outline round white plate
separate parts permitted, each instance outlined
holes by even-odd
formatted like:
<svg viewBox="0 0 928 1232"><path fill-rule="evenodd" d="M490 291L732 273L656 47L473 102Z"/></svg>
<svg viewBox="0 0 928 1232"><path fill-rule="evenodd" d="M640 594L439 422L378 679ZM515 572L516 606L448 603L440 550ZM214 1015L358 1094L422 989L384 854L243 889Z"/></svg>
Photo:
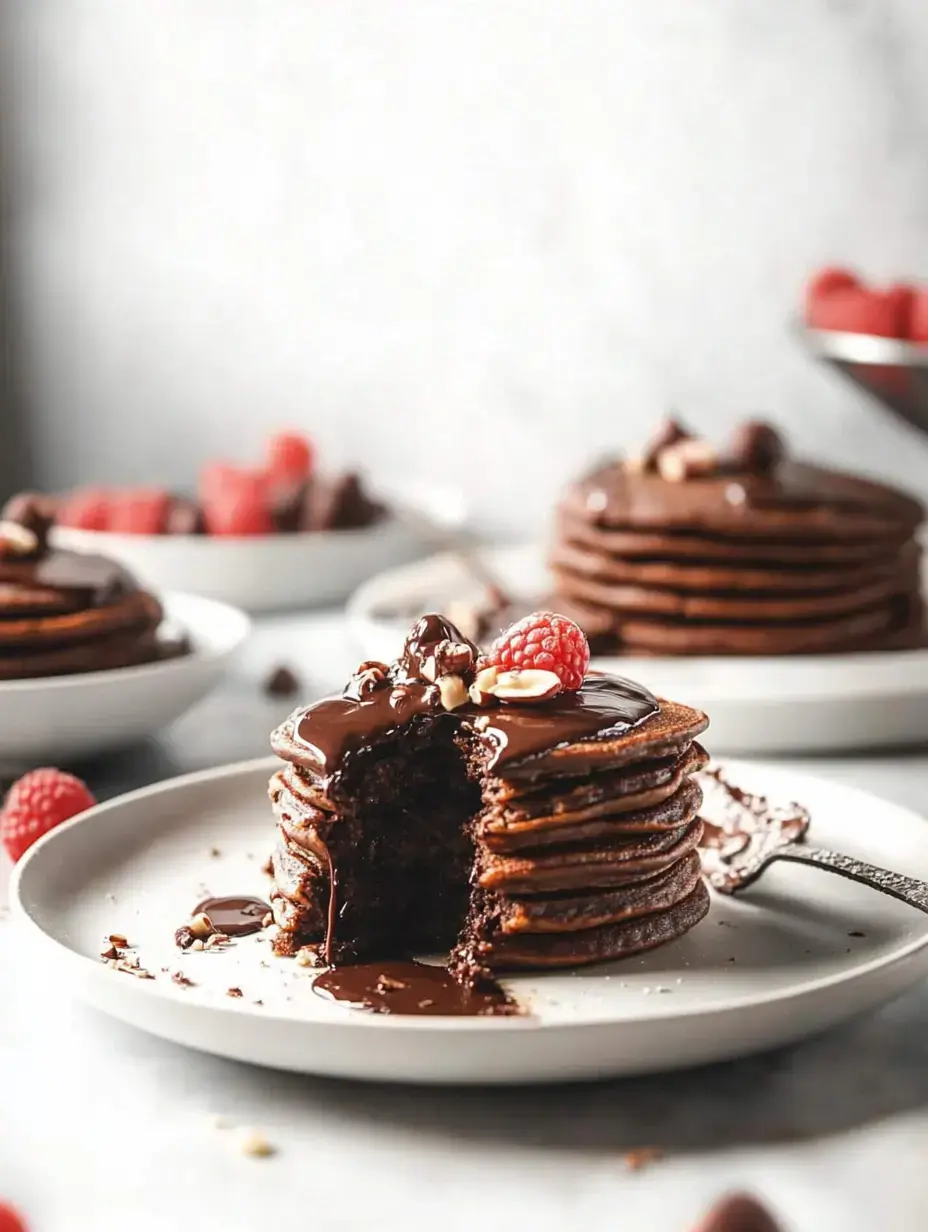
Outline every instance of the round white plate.
<svg viewBox="0 0 928 1232"><path fill-rule="evenodd" d="M708 745L713 752L761 755L801 752L806 753L916 744L928 740L928 649L883 653L756 657L676 657L594 656L591 666L642 681L655 693L703 708L711 719ZM444 553L402 568L387 571L360 587L348 604L348 617L362 657L389 660L395 657L413 620L424 611L444 609L450 602L476 593L458 558ZM541 551L535 544L484 552L485 560L507 589L518 595L544 595L547 583Z"/></svg>
<svg viewBox="0 0 928 1232"><path fill-rule="evenodd" d="M431 522L447 530L464 524L464 502L458 493L443 490L418 489L406 495L417 516L392 515L368 528L254 537L226 537L117 534L59 527L51 535L56 546L108 556L119 560L143 583L156 592L183 591L224 602L253 613L316 607L342 602L365 580L381 569L411 561L434 549L435 540L422 529Z"/></svg>
<svg viewBox="0 0 928 1232"><path fill-rule="evenodd" d="M259 871L275 837L265 784L276 762L266 759L179 778L111 801L54 831L32 849L15 870L10 894L43 980L132 1025L179 1043L250 1063L319 1074L393 1082L518 1083L572 1080L674 1068L724 1059L796 1040L885 1002L928 973L928 917L888 897L815 868L779 864L739 900L714 898L710 915L686 937L655 952L619 963L505 981L531 1012L525 1019L379 1017L323 1000L312 992L313 972L274 955L262 936L241 939L223 952L180 952L172 936L204 894L267 894L266 877ZM798 799L811 809L814 841L928 879L924 820L875 797L781 769L729 762L727 771L736 782L777 799ZM127 935L151 981L108 969L98 957L109 933ZM170 977L179 970L196 985L179 988ZM241 1000L228 997L228 988L241 988Z"/></svg>
<svg viewBox="0 0 928 1232"><path fill-rule="evenodd" d="M170 594L162 597L167 624L188 634L194 650L188 655L144 665L72 675L0 682L0 774L16 773L40 764L62 764L80 757L102 753L147 737L178 717L206 695L221 679L233 654L249 635L250 623L246 615L232 607L190 595Z"/></svg>

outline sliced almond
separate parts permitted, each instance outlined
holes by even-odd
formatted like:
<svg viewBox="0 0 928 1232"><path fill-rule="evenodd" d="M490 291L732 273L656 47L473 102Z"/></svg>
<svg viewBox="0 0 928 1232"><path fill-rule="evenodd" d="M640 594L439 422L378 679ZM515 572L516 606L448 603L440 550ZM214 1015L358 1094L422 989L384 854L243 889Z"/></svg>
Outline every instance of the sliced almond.
<svg viewBox="0 0 928 1232"><path fill-rule="evenodd" d="M29 556L38 550L39 540L32 530L16 522L4 520L0 522L0 555L21 556Z"/></svg>
<svg viewBox="0 0 928 1232"><path fill-rule="evenodd" d="M497 666L489 666L477 672L474 681L469 690L470 699L478 706L487 705L494 700L493 690L499 678L500 670Z"/></svg>
<svg viewBox="0 0 928 1232"><path fill-rule="evenodd" d="M463 680L459 675L449 675L439 679L437 683L443 708L448 711L454 711L466 703L468 699L468 692Z"/></svg>
<svg viewBox="0 0 928 1232"><path fill-rule="evenodd" d="M553 672L540 669L526 669L500 673L496 682L492 687L492 695L501 701L530 703L553 697L562 690L560 678Z"/></svg>

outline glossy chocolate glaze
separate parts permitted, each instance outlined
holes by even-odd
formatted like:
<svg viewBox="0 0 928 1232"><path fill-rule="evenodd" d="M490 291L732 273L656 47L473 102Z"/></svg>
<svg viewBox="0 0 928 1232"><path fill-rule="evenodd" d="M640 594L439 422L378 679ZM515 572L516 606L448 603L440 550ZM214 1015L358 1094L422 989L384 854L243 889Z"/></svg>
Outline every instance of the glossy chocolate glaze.
<svg viewBox="0 0 928 1232"><path fill-rule="evenodd" d="M247 896L208 897L194 908L192 915L206 914L216 930L229 936L245 936L260 931L267 915L271 913L271 906L263 900Z"/></svg>
<svg viewBox="0 0 928 1232"><path fill-rule="evenodd" d="M911 531L923 518L923 509L916 500L892 488L862 478L791 460L781 463L772 474L756 474L720 467L713 475L673 484L652 473L638 473L614 459L590 472L566 493L565 505L576 514L599 525L712 528L734 534L772 532L782 517L782 525L796 532L802 525L809 533L838 534L852 525L862 532L879 532L894 528ZM737 502L731 499L732 484L740 489Z"/></svg>
<svg viewBox="0 0 928 1232"><path fill-rule="evenodd" d="M103 606L134 588L131 578L116 562L103 557L53 549L36 559L22 560L0 558L0 583L8 583L24 587L79 592L87 596L87 606Z"/></svg>
<svg viewBox="0 0 928 1232"><path fill-rule="evenodd" d="M363 964L331 969L317 976L313 984L313 992L326 999L343 1002L360 1011L381 1014L464 1016L510 1015L519 1012L517 1005L498 984L488 980L476 988L468 987L457 981L447 969L410 961L389 960L384 962Z"/></svg>
<svg viewBox="0 0 928 1232"><path fill-rule="evenodd" d="M293 746L287 758L327 776L337 771L346 755L367 747L417 716L430 716L455 722L478 735L490 749L489 769L519 764L568 744L615 738L658 712L658 701L645 687L616 676L588 676L579 691L530 704L501 704L490 709L468 704L450 713L443 710L438 688L422 676L426 664L442 641L469 647L476 659L477 649L445 618L431 614L418 622L400 657L381 686L361 697L351 685L342 696L326 698L293 716Z"/></svg>

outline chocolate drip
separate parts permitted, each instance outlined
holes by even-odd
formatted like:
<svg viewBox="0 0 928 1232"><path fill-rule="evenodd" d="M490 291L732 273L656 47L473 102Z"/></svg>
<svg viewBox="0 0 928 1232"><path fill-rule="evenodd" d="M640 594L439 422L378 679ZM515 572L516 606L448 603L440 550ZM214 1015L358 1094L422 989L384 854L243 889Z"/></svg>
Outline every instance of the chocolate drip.
<svg viewBox="0 0 928 1232"><path fill-rule="evenodd" d="M337 871L328 846L319 839L318 844L324 856L327 866L329 881L329 893L327 913L327 923L324 950L325 961L330 967L332 962L335 928L337 916L337 892L338 888Z"/></svg>
<svg viewBox="0 0 928 1232"><path fill-rule="evenodd" d="M429 1016L470 1016L511 1015L520 1011L513 1000L495 981L487 980L473 989L458 982L446 969L411 961L390 960L331 969L317 976L313 984L313 991L326 999L343 1002L358 1010L369 1013Z"/></svg>
<svg viewBox="0 0 928 1232"><path fill-rule="evenodd" d="M217 932L230 936L245 936L260 931L267 915L271 913L271 906L261 899L245 896L208 897L194 908L192 915L206 914Z"/></svg>

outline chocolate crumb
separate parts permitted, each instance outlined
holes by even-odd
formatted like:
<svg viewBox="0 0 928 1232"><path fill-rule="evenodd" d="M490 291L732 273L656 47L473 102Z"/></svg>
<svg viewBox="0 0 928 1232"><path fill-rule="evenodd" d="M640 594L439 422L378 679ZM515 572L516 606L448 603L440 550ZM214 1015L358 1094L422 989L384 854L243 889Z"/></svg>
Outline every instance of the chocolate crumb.
<svg viewBox="0 0 928 1232"><path fill-rule="evenodd" d="M859 930L852 930L847 935L852 938L865 938L866 934Z"/></svg>
<svg viewBox="0 0 928 1232"><path fill-rule="evenodd" d="M175 931L174 938L175 945L180 949L184 950L192 948L196 939L191 929L187 926L183 926Z"/></svg>
<svg viewBox="0 0 928 1232"><path fill-rule="evenodd" d="M260 871L268 876L273 876L273 868L272 859L269 855L262 865Z"/></svg>
<svg viewBox="0 0 928 1232"><path fill-rule="evenodd" d="M209 849L209 855L214 858L221 857L221 851L218 847L214 846Z"/></svg>
<svg viewBox="0 0 928 1232"><path fill-rule="evenodd" d="M264 1003L262 999L257 999L252 1002L253 1005L259 1006L263 1006Z"/></svg>
<svg viewBox="0 0 928 1232"><path fill-rule="evenodd" d="M234 986L226 989L226 995L233 998L243 998L243 993L240 987Z"/></svg>
<svg viewBox="0 0 928 1232"><path fill-rule="evenodd" d="M280 698L293 696L301 691L301 683L294 671L285 665L279 665L269 674L264 683L264 691L268 697Z"/></svg>
<svg viewBox="0 0 928 1232"><path fill-rule="evenodd" d="M662 1149L654 1147L645 1147L629 1150L624 1157L624 1162L629 1171L638 1171L659 1161L663 1158L665 1153Z"/></svg>
<svg viewBox="0 0 928 1232"><path fill-rule="evenodd" d="M260 1133L256 1131L248 1131L240 1141L239 1146L241 1153L249 1157L258 1158L270 1157L276 1153L274 1146Z"/></svg>
<svg viewBox="0 0 928 1232"><path fill-rule="evenodd" d="M111 945L123 948L130 948L127 938L123 935L118 933L114 933L109 935L108 939Z"/></svg>
<svg viewBox="0 0 928 1232"><path fill-rule="evenodd" d="M195 982L190 979L182 972L178 970L172 973L172 982L181 987L195 987Z"/></svg>
<svg viewBox="0 0 928 1232"><path fill-rule="evenodd" d="M121 955L119 950L113 945L111 945L100 953L100 957L105 960L118 959Z"/></svg>

